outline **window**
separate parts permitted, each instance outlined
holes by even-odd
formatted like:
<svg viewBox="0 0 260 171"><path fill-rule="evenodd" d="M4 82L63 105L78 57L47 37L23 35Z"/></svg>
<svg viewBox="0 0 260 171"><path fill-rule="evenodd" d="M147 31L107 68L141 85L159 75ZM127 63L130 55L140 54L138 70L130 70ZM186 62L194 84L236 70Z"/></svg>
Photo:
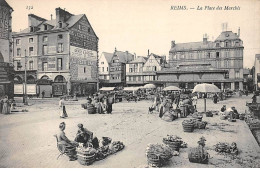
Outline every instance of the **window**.
<svg viewBox="0 0 260 171"><path fill-rule="evenodd" d="M59 34L58 37L58 39L63 39L63 35L61 34Z"/></svg>
<svg viewBox="0 0 260 171"><path fill-rule="evenodd" d="M108 72L108 68L107 66L107 70Z"/></svg>
<svg viewBox="0 0 260 171"><path fill-rule="evenodd" d="M219 58L220 57L220 53L218 52L216 52L216 58Z"/></svg>
<svg viewBox="0 0 260 171"><path fill-rule="evenodd" d="M235 78L240 78L240 73L241 72L237 71L235 73Z"/></svg>
<svg viewBox="0 0 260 171"><path fill-rule="evenodd" d="M33 43L33 38L29 38L29 43Z"/></svg>
<svg viewBox="0 0 260 171"><path fill-rule="evenodd" d="M138 81L141 81L141 76L138 76Z"/></svg>
<svg viewBox="0 0 260 171"><path fill-rule="evenodd" d="M102 72L104 72L104 67L102 67Z"/></svg>
<svg viewBox="0 0 260 171"><path fill-rule="evenodd" d="M20 45L21 41L20 39L16 39L16 45Z"/></svg>
<svg viewBox="0 0 260 171"><path fill-rule="evenodd" d="M78 26L79 31L80 30L82 29L81 24L78 25Z"/></svg>
<svg viewBox="0 0 260 171"><path fill-rule="evenodd" d="M136 81L136 76L133 76L133 81Z"/></svg>
<svg viewBox="0 0 260 171"><path fill-rule="evenodd" d="M228 47L228 42L225 42L225 47Z"/></svg>
<svg viewBox="0 0 260 171"><path fill-rule="evenodd" d="M33 32L34 31L34 27L30 26L30 32Z"/></svg>
<svg viewBox="0 0 260 171"><path fill-rule="evenodd" d="M62 58L58 58L57 61L57 68L58 72L60 70L62 70Z"/></svg>
<svg viewBox="0 0 260 171"><path fill-rule="evenodd" d="M84 73L86 73L86 67L84 67L83 70Z"/></svg>
<svg viewBox="0 0 260 171"><path fill-rule="evenodd" d="M46 24L44 24L44 30L48 30L46 29L48 28Z"/></svg>
<svg viewBox="0 0 260 171"><path fill-rule="evenodd" d="M21 48L17 48L17 56L21 56Z"/></svg>
<svg viewBox="0 0 260 171"><path fill-rule="evenodd" d="M104 64L104 62L101 62L101 64Z"/></svg>
<svg viewBox="0 0 260 171"><path fill-rule="evenodd" d="M33 70L33 61L29 61L29 70Z"/></svg>
<svg viewBox="0 0 260 171"><path fill-rule="evenodd" d="M218 43L216 43L216 47L220 47L220 44Z"/></svg>
<svg viewBox="0 0 260 171"><path fill-rule="evenodd" d="M88 26L88 33L90 33L90 28Z"/></svg>
<svg viewBox="0 0 260 171"><path fill-rule="evenodd" d="M62 23L63 22L59 21L59 28L62 28Z"/></svg>
<svg viewBox="0 0 260 171"><path fill-rule="evenodd" d="M158 67L154 66L154 71L157 71L157 68Z"/></svg>
<svg viewBox="0 0 260 171"><path fill-rule="evenodd" d="M48 46L47 45L43 45L43 55L46 55L48 52Z"/></svg>
<svg viewBox="0 0 260 171"><path fill-rule="evenodd" d="M42 65L42 71L47 71L48 67L48 63L47 62L43 62Z"/></svg>
<svg viewBox="0 0 260 171"><path fill-rule="evenodd" d="M229 73L228 71L225 75L225 79L229 79Z"/></svg>
<svg viewBox="0 0 260 171"><path fill-rule="evenodd" d="M210 52L208 52L207 57L210 58Z"/></svg>
<svg viewBox="0 0 260 171"><path fill-rule="evenodd" d="M29 56L32 56L33 55L33 51L34 51L33 47L29 47Z"/></svg>
<svg viewBox="0 0 260 171"><path fill-rule="evenodd" d="M63 43L59 43L58 46L58 53L60 53L64 51L63 47Z"/></svg>
<svg viewBox="0 0 260 171"><path fill-rule="evenodd" d="M43 36L43 42L47 42L48 41L48 37L47 36Z"/></svg>

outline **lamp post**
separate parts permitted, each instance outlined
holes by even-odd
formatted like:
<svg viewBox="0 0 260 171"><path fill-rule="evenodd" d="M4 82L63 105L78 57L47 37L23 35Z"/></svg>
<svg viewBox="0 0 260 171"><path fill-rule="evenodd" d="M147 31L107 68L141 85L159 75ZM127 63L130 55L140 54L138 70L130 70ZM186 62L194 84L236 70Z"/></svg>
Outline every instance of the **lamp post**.
<svg viewBox="0 0 260 171"><path fill-rule="evenodd" d="M23 101L24 105L28 105L27 94L27 68L26 53L26 49L25 51L25 66L24 64L25 68L25 72L24 85L24 92Z"/></svg>

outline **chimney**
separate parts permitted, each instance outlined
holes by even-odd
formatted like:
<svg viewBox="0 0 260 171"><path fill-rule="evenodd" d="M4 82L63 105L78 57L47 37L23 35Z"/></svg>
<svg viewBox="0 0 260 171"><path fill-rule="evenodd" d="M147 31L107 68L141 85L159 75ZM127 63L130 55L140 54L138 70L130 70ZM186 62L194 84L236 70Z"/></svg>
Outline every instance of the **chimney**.
<svg viewBox="0 0 260 171"><path fill-rule="evenodd" d="M174 48L175 46L175 41L171 41L171 48Z"/></svg>
<svg viewBox="0 0 260 171"><path fill-rule="evenodd" d="M53 18L52 17L53 15L51 13L50 17L51 15L51 21Z"/></svg>
<svg viewBox="0 0 260 171"><path fill-rule="evenodd" d="M207 44L207 34L204 34L203 37L203 44Z"/></svg>
<svg viewBox="0 0 260 171"><path fill-rule="evenodd" d="M238 29L238 37L240 37L240 26Z"/></svg>
<svg viewBox="0 0 260 171"><path fill-rule="evenodd" d="M64 10L59 7L59 8L54 9L56 10L56 24L57 26L61 27L59 25L61 24L59 23L64 23L73 15L68 12Z"/></svg>
<svg viewBox="0 0 260 171"><path fill-rule="evenodd" d="M149 55L149 48L148 50L148 57Z"/></svg>

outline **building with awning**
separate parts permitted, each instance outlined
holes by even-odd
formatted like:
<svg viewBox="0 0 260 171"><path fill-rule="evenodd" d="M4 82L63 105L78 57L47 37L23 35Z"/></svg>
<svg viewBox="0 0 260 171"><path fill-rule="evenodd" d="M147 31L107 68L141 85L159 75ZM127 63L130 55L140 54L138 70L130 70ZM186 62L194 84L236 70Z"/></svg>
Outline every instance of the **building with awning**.
<svg viewBox="0 0 260 171"><path fill-rule="evenodd" d="M122 90L127 91L137 91L141 88L139 87L126 87Z"/></svg>

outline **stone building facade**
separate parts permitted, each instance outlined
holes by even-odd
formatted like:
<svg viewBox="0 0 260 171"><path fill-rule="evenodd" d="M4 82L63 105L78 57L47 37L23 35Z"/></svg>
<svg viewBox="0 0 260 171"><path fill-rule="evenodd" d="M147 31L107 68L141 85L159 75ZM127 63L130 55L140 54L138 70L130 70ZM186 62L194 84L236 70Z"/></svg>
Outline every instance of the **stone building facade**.
<svg viewBox="0 0 260 171"><path fill-rule="evenodd" d="M14 66L17 71L24 71L25 61L26 60L27 71L35 71L36 74L28 75L28 77L36 75L35 79L37 83L37 93L41 94L44 90L47 96L59 96L67 94L79 94L77 95L89 94L93 91L96 91L97 77L97 64L98 42L98 38L95 33L85 14L75 15L68 12L60 8L56 8L56 19L47 20L33 14L28 14L28 27L20 32L14 34L13 37L14 47L13 45ZM18 74L16 79L21 79ZM48 80L48 81L41 80L43 79Z"/></svg>
<svg viewBox="0 0 260 171"><path fill-rule="evenodd" d="M207 37L208 36L204 34L203 41L199 42L179 43L176 44L175 41L172 41L171 48L169 52L169 61L170 67L174 67L178 66L181 62L198 62L203 61L211 64L213 68L220 69L229 70L226 76L227 80L223 83L225 89L230 89L232 90L239 89L243 90L243 42L240 38L240 28L237 33L233 33L232 31L224 31L213 41L208 41Z"/></svg>
<svg viewBox="0 0 260 171"><path fill-rule="evenodd" d="M14 87L13 78L14 80L14 72L12 62L12 58L11 53L12 55L12 48L11 50L12 44L11 38L12 26L12 14L13 10L11 6L4 0L0 0L0 98L1 98L6 95L8 95L10 99L11 98L13 97Z"/></svg>
<svg viewBox="0 0 260 171"><path fill-rule="evenodd" d="M256 90L260 90L260 54L256 54L255 57L254 68L254 72L253 77L254 75L253 81Z"/></svg>

